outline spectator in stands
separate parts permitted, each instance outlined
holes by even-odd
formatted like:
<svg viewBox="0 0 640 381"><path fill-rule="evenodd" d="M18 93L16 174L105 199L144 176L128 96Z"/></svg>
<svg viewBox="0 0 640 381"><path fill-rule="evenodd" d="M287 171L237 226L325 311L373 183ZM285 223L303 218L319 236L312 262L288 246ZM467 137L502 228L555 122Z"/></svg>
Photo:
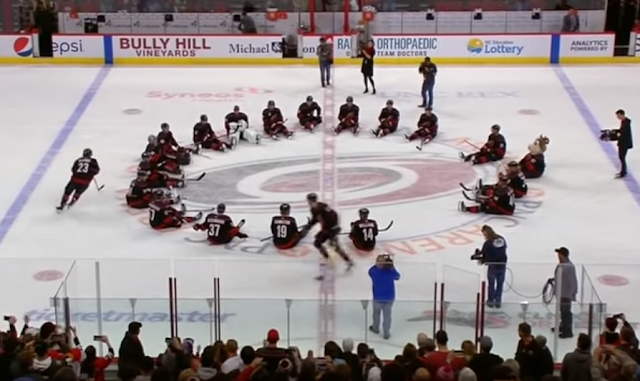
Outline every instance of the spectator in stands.
<svg viewBox="0 0 640 381"><path fill-rule="evenodd" d="M363 381L362 371L362 367L359 360L357 355L353 352L354 346L354 342L352 338L343 339L342 348L343 351L341 357L351 369L351 381Z"/></svg>
<svg viewBox="0 0 640 381"><path fill-rule="evenodd" d="M266 342L266 346L257 350L256 352L256 356L264 359L266 363L266 370L270 373L275 373L278 367L279 362L284 358L288 357L287 356L286 349L278 347L277 343L280 340L279 333L276 329L272 329L268 331Z"/></svg>
<svg viewBox="0 0 640 381"><path fill-rule="evenodd" d="M221 373L228 374L236 370L241 370L242 360L238 355L238 344L236 340L231 339L227 341L225 346L225 350L228 357L221 366Z"/></svg>
<svg viewBox="0 0 640 381"><path fill-rule="evenodd" d="M624 320L625 326L623 326L620 332L620 343L617 348L629 355L636 363L640 363L640 355L638 343L638 340L632 327Z"/></svg>
<svg viewBox="0 0 640 381"><path fill-rule="evenodd" d="M61 367L51 379L53 381L78 381L78 375L72 368L64 366L66 367Z"/></svg>
<svg viewBox="0 0 640 381"><path fill-rule="evenodd" d="M420 368L418 369L417 369L413 376L412 381L432 381L432 379L431 375L427 369L425 368Z"/></svg>
<svg viewBox="0 0 640 381"><path fill-rule="evenodd" d="M145 356L140 366L140 373L141 374L136 377L135 381L150 381L153 370L154 372L155 365L154 361L151 357L147 356Z"/></svg>
<svg viewBox="0 0 640 381"><path fill-rule="evenodd" d="M82 379L92 379L96 381L104 381L105 377L104 373L106 369L111 363L115 354L113 349L107 336L100 336L98 342L106 344L108 349L108 354L104 357L97 357L96 348L92 345L87 346L85 349L85 357L80 366L80 374Z"/></svg>
<svg viewBox="0 0 640 381"><path fill-rule="evenodd" d="M510 369L513 374L519 379L520 375L520 364L514 359L509 359L505 360L502 366L504 366Z"/></svg>
<svg viewBox="0 0 640 381"><path fill-rule="evenodd" d="M560 311L559 334L559 338L569 338L573 337L573 315L571 309L572 302L576 300L578 289L578 284L575 266L569 259L569 250L563 246L554 251L556 251L559 263L556 267L554 277L554 281L556 289L556 294L560 294ZM552 332L555 330L552 327Z"/></svg>
<svg viewBox="0 0 640 381"><path fill-rule="evenodd" d="M563 18L562 31L564 33L580 33L580 22L579 17L575 8L570 8L567 13Z"/></svg>
<svg viewBox="0 0 640 381"><path fill-rule="evenodd" d="M242 14L241 19L239 23L238 28L243 34L257 34L257 29L255 23L255 22L252 17L248 15L247 11L243 11Z"/></svg>
<svg viewBox="0 0 640 381"><path fill-rule="evenodd" d="M418 349L418 353L419 357L424 355L424 347L428 338L427 334L420 332L417 336L416 341Z"/></svg>
<svg viewBox="0 0 640 381"><path fill-rule="evenodd" d="M599 345L609 345L618 346L620 343L620 336L617 330L618 324L618 320L617 316L620 315L614 315L616 316L606 318L605 323L605 328L599 338Z"/></svg>
<svg viewBox="0 0 640 381"><path fill-rule="evenodd" d="M518 343L515 359L518 363L520 367L520 377L522 381L538 381L542 378L543 374L542 364L543 360L542 351L532 334L531 327L528 323L520 323L518 327L518 332L520 339Z"/></svg>
<svg viewBox="0 0 640 381"><path fill-rule="evenodd" d="M254 348L250 346L244 346L240 352L240 357L242 360L242 367L243 369L250 365L253 361L255 359L256 355Z"/></svg>
<svg viewBox="0 0 640 381"><path fill-rule="evenodd" d="M142 324L134 321L128 325L128 329L123 338L120 345L118 357L118 368L119 370L124 366L130 366L139 370L145 357L144 349L139 337Z"/></svg>
<svg viewBox="0 0 640 381"><path fill-rule="evenodd" d="M458 377L458 381L478 381L477 376L470 368L464 367L459 373Z"/></svg>
<svg viewBox="0 0 640 381"><path fill-rule="evenodd" d="M447 345L448 343L448 334L443 330L441 330L436 333L436 344L437 350L431 353L424 359L423 363L431 375L437 376L438 371L443 367L448 364L447 358L448 358L450 351Z"/></svg>
<svg viewBox="0 0 640 381"><path fill-rule="evenodd" d="M624 352L609 346L602 346L594 349L591 371L592 381L632 381L637 372L638 364Z"/></svg>
<svg viewBox="0 0 640 381"><path fill-rule="evenodd" d="M491 371L491 377L493 381L515 381L519 380L518 374L510 367L506 365L508 360L506 360L504 365L501 365L495 368Z"/></svg>
<svg viewBox="0 0 640 381"><path fill-rule="evenodd" d="M491 352L493 345L492 339L488 336L484 336L479 339L480 352L471 358L471 359L468 363L468 367L474 371L479 381L492 381L490 370L503 363L503 359L499 356L492 353Z"/></svg>
<svg viewBox="0 0 640 381"><path fill-rule="evenodd" d="M47 379L52 379L54 376L64 365L63 363L55 360L50 356L50 344L42 340L37 340L34 346L35 352L35 357L33 361L32 367L35 373L42 375L40 376Z"/></svg>
<svg viewBox="0 0 640 381"><path fill-rule="evenodd" d="M552 375L554 372L554 368L555 364L553 356L550 350L547 346L547 340L545 336L541 335L537 335L535 339L542 350L542 368L543 366L542 373L544 375Z"/></svg>
<svg viewBox="0 0 640 381"><path fill-rule="evenodd" d="M411 343L407 343L404 347L399 363L404 369L408 377L409 376L415 373L418 368L422 367L422 363L418 359L418 351L416 346Z"/></svg>
<svg viewBox="0 0 640 381"><path fill-rule="evenodd" d="M590 349L591 349L591 340L589 336L583 333L578 336L576 349L572 352L565 355L562 364L561 375L562 381L591 381L591 369L592 357Z"/></svg>
<svg viewBox="0 0 640 381"><path fill-rule="evenodd" d="M206 346L203 351L201 355L200 360L201 366L197 370L197 375L200 381L209 381L213 379L218 373L217 366L218 365L215 359L214 350L214 346Z"/></svg>

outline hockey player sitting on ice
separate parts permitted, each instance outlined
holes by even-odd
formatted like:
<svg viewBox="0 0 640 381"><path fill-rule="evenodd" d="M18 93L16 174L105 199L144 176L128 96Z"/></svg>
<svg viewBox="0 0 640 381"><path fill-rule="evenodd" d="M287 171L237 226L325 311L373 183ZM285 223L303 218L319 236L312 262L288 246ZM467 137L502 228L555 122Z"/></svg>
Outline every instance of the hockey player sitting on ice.
<svg viewBox="0 0 640 381"><path fill-rule="evenodd" d="M178 165L186 165L190 164L191 160L191 150L184 147L179 146L172 133L170 130L169 124L165 122L161 124L161 131L156 138L157 144L161 147L163 152L169 157L173 157Z"/></svg>
<svg viewBox="0 0 640 381"><path fill-rule="evenodd" d="M281 134L290 139L294 136L294 132L289 131L284 124L284 119L281 110L277 108L274 101L270 100L267 105L267 108L264 109L262 115L263 125L265 134L271 137L272 139L277 140L279 135Z"/></svg>
<svg viewBox="0 0 640 381"><path fill-rule="evenodd" d="M511 161L508 165L501 169L498 175L499 179L504 179L509 187L513 190L515 199L523 198L528 192L528 187L525 181L524 175L521 172L519 164L515 161ZM482 180L478 180L477 184L474 190L476 195L476 198L481 196L490 197L494 194L496 185L484 185Z"/></svg>
<svg viewBox="0 0 640 381"><path fill-rule="evenodd" d="M461 151L460 156L466 163L470 161L474 164L485 164L483 163L498 161L504 158L506 152L507 146L505 138L500 132L500 126L496 124L491 127L491 132L486 142L478 152L469 155L465 155Z"/></svg>
<svg viewBox="0 0 640 381"><path fill-rule="evenodd" d="M380 138L396 131L398 126L400 115L398 110L393 106L394 104L392 100L388 100L386 103L386 107L382 109L378 118L380 124L376 130L371 130L372 134L377 137Z"/></svg>
<svg viewBox="0 0 640 381"><path fill-rule="evenodd" d="M180 202L179 198L174 198L170 191L158 189L153 192L153 200L149 205L149 223L152 228L156 230L160 230L170 228L176 228L181 227L183 223L191 223L199 220L202 216L202 211L192 217L185 216L186 212L185 204L181 204L180 211L172 206Z"/></svg>
<svg viewBox="0 0 640 381"><path fill-rule="evenodd" d="M321 110L320 106L314 101L312 96L307 96L306 101L299 106L298 112L297 116L300 124L305 130L313 131L317 125L322 123Z"/></svg>
<svg viewBox="0 0 640 381"><path fill-rule="evenodd" d="M353 245L359 250L366 251L370 251L374 250L376 243L376 238L378 234L378 226L376 221L369 218L369 211L366 207L359 210L359 220L352 222L349 237L352 241Z"/></svg>
<svg viewBox="0 0 640 381"><path fill-rule="evenodd" d="M420 138L423 143L427 143L434 139L437 135L438 131L438 119L436 114L432 113L432 108L426 107L417 124L418 129L410 135L405 135L405 137L409 142Z"/></svg>
<svg viewBox="0 0 640 381"><path fill-rule="evenodd" d="M339 124L332 130L336 135L341 133L343 130L348 129L352 130L353 134L356 135L360 132L359 123L359 107L353 103L353 99L350 95L346 99L346 103L341 106L338 114Z"/></svg>
<svg viewBox="0 0 640 381"><path fill-rule="evenodd" d="M239 106L235 105L233 111L225 116L225 128L227 132L227 139L230 143L235 138L236 143L242 140L244 140L252 144L260 144L262 138L261 134L249 128L249 122L248 117L245 113L241 112Z"/></svg>
<svg viewBox="0 0 640 381"><path fill-rule="evenodd" d="M200 121L193 126L193 142L196 147L200 147L206 149L210 149L223 152L229 149L233 149L238 140L234 137L231 137L230 143L220 141L216 136L208 120L207 115L200 115Z"/></svg>
<svg viewBox="0 0 640 381"><path fill-rule="evenodd" d="M550 141L548 137L541 135L534 142L528 146L529 153L520 160L520 166L526 179L541 177L545 170L546 166L544 154Z"/></svg>
<svg viewBox="0 0 640 381"><path fill-rule="evenodd" d="M278 249L285 250L295 247L308 233L309 229L308 225L298 228L296 219L290 215L291 208L289 204L284 203L280 205L280 215L272 217L271 226L270 226L272 234L273 243Z"/></svg>
<svg viewBox="0 0 640 381"><path fill-rule="evenodd" d="M515 208L515 197L513 189L508 184L508 179L502 175L496 184L492 188L489 195L482 195L478 194L476 197L476 201L480 205L472 206L466 206L464 202L459 202L459 209L462 211L472 213L484 213L498 215L513 215Z"/></svg>
<svg viewBox="0 0 640 381"><path fill-rule="evenodd" d="M100 171L99 165L96 159L92 157L92 150L87 148L82 151L82 157L74 161L71 169L72 175L70 180L66 186L60 204L56 209L61 212L66 206L69 207L73 206L87 189L95 177Z"/></svg>
<svg viewBox="0 0 640 381"><path fill-rule="evenodd" d="M246 220L241 220L237 226L234 226L232 219L225 214L226 208L225 204L217 204L216 213L209 214L202 223L194 225L193 229L197 231L207 231L207 239L210 244L225 244L230 242L234 237L243 238L247 238L248 236L240 231L240 229L244 224Z"/></svg>
<svg viewBox="0 0 640 381"><path fill-rule="evenodd" d="M153 156L155 152L157 145L157 139L155 135L149 135L147 141L149 142L146 146L144 151L141 156L142 160L147 159Z"/></svg>
<svg viewBox="0 0 640 381"><path fill-rule="evenodd" d="M163 131L157 136L157 144L154 150L154 154L143 159L142 163L140 165L141 168L147 170L156 170L163 171L168 173L177 174L181 173L180 165L178 159L179 154L178 147L171 144L173 139L167 123L163 123L162 125Z"/></svg>

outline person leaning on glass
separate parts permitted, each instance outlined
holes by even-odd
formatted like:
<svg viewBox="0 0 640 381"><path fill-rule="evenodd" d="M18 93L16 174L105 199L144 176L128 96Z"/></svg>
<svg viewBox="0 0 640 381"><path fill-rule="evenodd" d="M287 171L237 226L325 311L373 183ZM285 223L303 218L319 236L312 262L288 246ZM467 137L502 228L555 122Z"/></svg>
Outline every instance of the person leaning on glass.
<svg viewBox="0 0 640 381"><path fill-rule="evenodd" d="M395 268L392 256L386 253L377 256L376 260L376 264L369 269L368 273L372 281L373 305L373 314L372 325L369 327L370 331L377 334L380 333L380 317L382 314L382 326L384 339L389 339L390 335L392 308L395 298L395 282L400 279L400 274Z"/></svg>

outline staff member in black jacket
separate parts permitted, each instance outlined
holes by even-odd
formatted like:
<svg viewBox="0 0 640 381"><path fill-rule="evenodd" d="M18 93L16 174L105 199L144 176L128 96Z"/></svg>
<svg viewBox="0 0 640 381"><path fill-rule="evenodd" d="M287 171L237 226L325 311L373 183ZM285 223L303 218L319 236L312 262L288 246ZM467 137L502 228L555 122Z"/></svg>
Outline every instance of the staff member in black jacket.
<svg viewBox="0 0 640 381"><path fill-rule="evenodd" d="M620 109L616 111L616 117L621 121L620 127L617 132L618 138L617 140L619 160L620 160L621 166L619 174L617 174L616 178L624 178L627 174L627 170L626 157L628 150L633 148L632 136L631 131L631 120L626 117L624 110Z"/></svg>
<svg viewBox="0 0 640 381"><path fill-rule="evenodd" d="M423 81L421 91L423 102L417 107L424 107L433 108L433 92L435 85L435 77L437 73L437 68L435 64L431 62L431 58L426 56L424 60L419 67L419 72L423 77Z"/></svg>

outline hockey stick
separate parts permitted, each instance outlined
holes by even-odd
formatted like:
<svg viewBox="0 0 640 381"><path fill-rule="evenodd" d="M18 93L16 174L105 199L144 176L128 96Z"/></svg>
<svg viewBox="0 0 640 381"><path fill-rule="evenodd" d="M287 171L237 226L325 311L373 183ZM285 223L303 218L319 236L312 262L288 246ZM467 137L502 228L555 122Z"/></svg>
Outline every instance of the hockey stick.
<svg viewBox="0 0 640 381"><path fill-rule="evenodd" d="M94 178L93 177L93 182L98 191L101 192L105 186L103 183L103 185L99 185L96 179Z"/></svg>
<svg viewBox="0 0 640 381"><path fill-rule="evenodd" d="M466 187L463 183L459 183L460 187L465 191L469 191L469 192L473 191L477 191L475 189Z"/></svg>
<svg viewBox="0 0 640 381"><path fill-rule="evenodd" d="M465 199L466 199L473 202L479 202L476 198L472 198L468 196L465 192L466 191L463 191L461 192Z"/></svg>
<svg viewBox="0 0 640 381"><path fill-rule="evenodd" d="M394 220L391 220L389 224L384 228L382 229L378 229L378 232L385 232L389 230L393 225L394 224ZM339 234L342 235L347 235L351 233L352 232L343 232Z"/></svg>
<svg viewBox="0 0 640 381"><path fill-rule="evenodd" d="M464 140L465 143L469 145L478 150L481 150L481 147L479 147L476 145L472 143L467 140Z"/></svg>
<svg viewBox="0 0 640 381"><path fill-rule="evenodd" d="M187 181L191 181L196 182L201 180L206 176L206 172L204 172L199 175L199 176L192 178L187 178Z"/></svg>
<svg viewBox="0 0 640 381"><path fill-rule="evenodd" d="M193 210L187 209L183 210L183 212L188 213L201 213L208 212L216 210L215 206L214 208L203 209L199 209Z"/></svg>
<svg viewBox="0 0 640 381"><path fill-rule="evenodd" d="M431 140L432 139L428 139L424 138L426 139L422 139L420 145L415 147L420 151L422 151L424 145L430 142Z"/></svg>

